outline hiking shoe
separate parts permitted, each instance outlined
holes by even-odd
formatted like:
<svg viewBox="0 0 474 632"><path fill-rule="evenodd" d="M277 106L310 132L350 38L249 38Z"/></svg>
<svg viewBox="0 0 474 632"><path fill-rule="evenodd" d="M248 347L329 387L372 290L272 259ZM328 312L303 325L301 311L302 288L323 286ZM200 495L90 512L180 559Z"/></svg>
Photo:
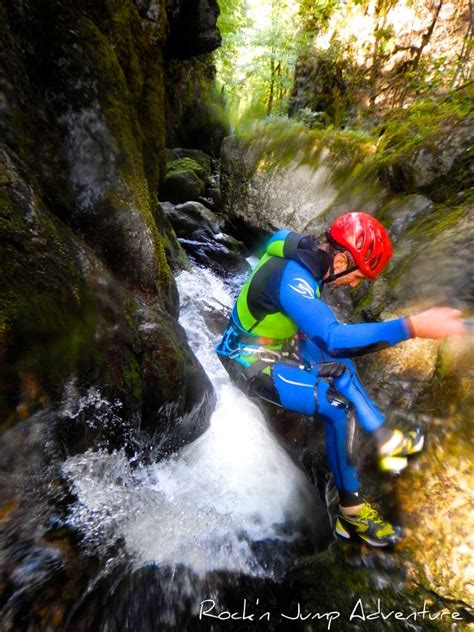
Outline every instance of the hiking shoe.
<svg viewBox="0 0 474 632"><path fill-rule="evenodd" d="M335 533L340 537L347 540L354 538L359 538L372 546L383 547L393 545L400 541L402 536L401 528L393 525L381 517L375 508L371 507L369 503L365 502L357 514L349 515L340 510L336 520Z"/></svg>
<svg viewBox="0 0 474 632"><path fill-rule="evenodd" d="M407 457L421 451L424 444L424 432L419 428L405 433L398 429L395 429L391 438L379 448L379 462L380 468L384 471L398 474L407 466L408 462Z"/></svg>

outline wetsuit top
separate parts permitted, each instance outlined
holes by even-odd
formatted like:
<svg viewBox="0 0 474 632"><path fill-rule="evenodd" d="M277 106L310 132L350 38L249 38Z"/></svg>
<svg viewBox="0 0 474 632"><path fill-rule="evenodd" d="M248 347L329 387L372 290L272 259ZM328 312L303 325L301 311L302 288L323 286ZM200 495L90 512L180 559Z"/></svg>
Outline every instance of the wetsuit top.
<svg viewBox="0 0 474 632"><path fill-rule="evenodd" d="M339 322L331 310L320 298L321 280L329 269L330 259L326 252L315 247L312 236L281 230L272 236L266 246L266 250L241 291L232 312L233 324L242 334L276 340L289 339L299 331L304 333L326 353L334 357L354 357L390 346L410 338L410 331L405 318L375 323L345 324Z"/></svg>

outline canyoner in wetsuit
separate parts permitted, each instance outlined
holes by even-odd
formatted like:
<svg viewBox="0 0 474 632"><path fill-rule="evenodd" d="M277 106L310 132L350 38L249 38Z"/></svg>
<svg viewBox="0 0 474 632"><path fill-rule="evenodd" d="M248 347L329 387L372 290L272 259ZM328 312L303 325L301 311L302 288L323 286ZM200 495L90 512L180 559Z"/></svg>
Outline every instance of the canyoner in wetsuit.
<svg viewBox="0 0 474 632"><path fill-rule="evenodd" d="M460 312L446 308L436 308L410 318L400 318L380 323L341 324L320 297L323 285L328 283L355 287L365 278L375 279L390 259L392 248L387 232L376 219L365 213L348 213L336 219L327 235L328 242L318 247L313 237L280 229L267 243L265 252L242 289L234 306L229 324L216 350L229 374L247 393L296 412L316 417L324 422L327 456L340 497L340 508L336 523L336 533L343 538L357 536L376 547L396 543L401 538L401 529L382 519L374 508L360 498L356 461L351 440L356 419L362 429L373 436L377 445L381 464L386 469L399 472L407 463L407 456L422 449L424 435L418 430L407 433L386 428L382 414L368 396L358 378L351 358L397 344L413 336L440 338L460 331ZM444 320L444 325L430 326L430 322Z"/></svg>

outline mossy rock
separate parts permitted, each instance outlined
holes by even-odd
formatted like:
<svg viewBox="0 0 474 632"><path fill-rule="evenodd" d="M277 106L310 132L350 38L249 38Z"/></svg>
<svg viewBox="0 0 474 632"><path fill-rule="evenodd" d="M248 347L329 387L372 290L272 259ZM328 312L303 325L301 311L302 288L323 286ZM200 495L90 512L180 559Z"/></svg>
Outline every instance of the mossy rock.
<svg viewBox="0 0 474 632"><path fill-rule="evenodd" d="M216 72L212 55L203 55L198 58L178 61L174 60L166 66L165 80L166 84L166 133L168 147L189 148L197 148L218 159L222 139L229 134L228 116L226 111L224 98L217 89L215 79Z"/></svg>
<svg viewBox="0 0 474 632"><path fill-rule="evenodd" d="M167 149L165 153L166 156L167 170L169 170L172 163L181 159L186 158L190 159L198 164L201 169L197 171L195 167L193 167L199 177L203 179L210 177L212 169L211 161L211 157L204 152L196 149L176 148Z"/></svg>
<svg viewBox="0 0 474 632"><path fill-rule="evenodd" d="M167 164L166 175L169 175L173 173L190 171L197 175L203 181L206 177L206 170L202 167L200 163L193 159L188 157L184 157L172 161Z"/></svg>
<svg viewBox="0 0 474 632"><path fill-rule="evenodd" d="M204 193L205 185L203 181L196 173L195 168L200 169L199 164L190 159L182 159L170 164L172 167L165 177L160 188L159 196L161 201L169 201L175 204L198 199Z"/></svg>

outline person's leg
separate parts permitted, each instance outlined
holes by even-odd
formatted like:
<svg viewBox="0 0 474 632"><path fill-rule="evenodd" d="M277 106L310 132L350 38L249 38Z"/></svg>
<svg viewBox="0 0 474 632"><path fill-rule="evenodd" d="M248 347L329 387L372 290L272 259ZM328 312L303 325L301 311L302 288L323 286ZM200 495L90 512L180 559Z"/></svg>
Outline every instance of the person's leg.
<svg viewBox="0 0 474 632"><path fill-rule="evenodd" d="M341 499L341 504L353 505L361 503L357 496L359 488L359 480L357 474L357 464L350 454L350 444L348 434L348 416L353 412L346 406L335 405L326 397L329 389L329 384L324 380L318 380L315 372L310 372L283 364L276 364L272 371L275 388L278 393L281 405L290 410L312 416L317 415L324 422L327 458Z"/></svg>
<svg viewBox="0 0 474 632"><path fill-rule="evenodd" d="M384 470L394 473L399 473L407 464L407 456L417 453L422 449L424 442L424 435L420 428L406 433L398 429L392 429L385 425L385 418L368 395L358 378L355 368L350 360L343 360L346 369L340 377L334 379L334 387L349 400L354 408L359 422L362 428L373 436L377 449L380 461L380 467Z"/></svg>
<svg viewBox="0 0 474 632"><path fill-rule="evenodd" d="M352 453L351 438L355 423L354 408L348 399L339 395L335 398L332 386L320 380L318 387L318 416L323 420L326 437L326 453L333 473L336 486L338 490L340 504L335 526L335 533L343 539L359 538L372 545L381 547L394 544L401 539L401 530L383 519L373 507L359 496L359 481L357 473L357 454Z"/></svg>
<svg viewBox="0 0 474 632"><path fill-rule="evenodd" d="M387 427L384 416L367 393L359 379L353 362L349 359L339 358L335 359L328 356L311 340L306 339L301 342L300 350L304 358L316 366L326 362L342 364L346 369L340 376L333 378L334 388L346 398L353 406L359 423L362 428L373 436L379 455L381 468L396 474L407 465L407 456L417 453L423 448L424 440L424 434L420 428L407 432Z"/></svg>
<svg viewBox="0 0 474 632"><path fill-rule="evenodd" d="M354 407L350 399L338 393L328 381L317 377L321 369L321 364L311 372L284 365L276 364L272 371L274 383L281 405L297 412L321 418L324 424L326 441L326 453L339 495L340 502L339 513L336 519L335 531L341 537L347 539L357 537L374 546L387 546L395 543L401 539L401 530L383 519L373 507L359 497L359 480L357 472L357 455L351 454L350 437L354 422ZM365 403L359 401L359 393L355 392L356 386L352 381L352 386L348 388L343 383L343 389L362 407Z"/></svg>
<svg viewBox="0 0 474 632"><path fill-rule="evenodd" d="M357 473L357 459L350 444L348 431L353 419L349 419L353 411L339 399L336 406L332 398L328 396L329 386L327 382L320 380L317 391L317 417L323 421L325 433L326 453L331 470L334 476L334 481L340 497L340 505L345 506L352 506L362 503L358 497L359 485L359 479Z"/></svg>

